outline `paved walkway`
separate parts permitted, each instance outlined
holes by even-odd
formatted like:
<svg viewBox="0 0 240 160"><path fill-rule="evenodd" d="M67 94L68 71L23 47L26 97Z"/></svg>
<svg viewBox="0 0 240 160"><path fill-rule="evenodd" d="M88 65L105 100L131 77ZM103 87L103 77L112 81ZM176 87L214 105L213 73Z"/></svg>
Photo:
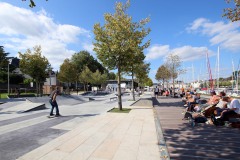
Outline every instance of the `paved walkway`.
<svg viewBox="0 0 240 160"><path fill-rule="evenodd" d="M240 146L239 148L240 140L240 130L232 128L224 127L216 127L212 125L203 124L199 124L192 128L187 121L182 120L183 117L182 112L184 108L182 106L181 99L177 98L172 98L160 97L156 102L155 98L155 106L161 125L164 136L171 159L182 160L197 160L195 159L204 160L239 160L240 154Z"/></svg>
<svg viewBox="0 0 240 160"><path fill-rule="evenodd" d="M44 145L18 158L18 160L83 160L85 159L94 160L159 160L160 158L157 136L154 119L152 105L144 102L144 104L138 103L140 106L131 106L132 110L129 114L121 113L105 113L90 119L85 122L80 124L70 131ZM148 95L144 97L151 97Z"/></svg>

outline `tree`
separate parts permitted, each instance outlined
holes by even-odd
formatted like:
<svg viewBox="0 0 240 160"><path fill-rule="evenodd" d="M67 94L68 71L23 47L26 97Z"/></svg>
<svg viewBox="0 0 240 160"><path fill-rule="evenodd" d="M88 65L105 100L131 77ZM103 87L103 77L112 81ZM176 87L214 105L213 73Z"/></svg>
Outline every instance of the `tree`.
<svg viewBox="0 0 240 160"><path fill-rule="evenodd" d="M98 86L105 82L106 82L107 78L107 74L105 73L101 74L101 71L100 73L98 69L97 71L92 74L92 84L94 84Z"/></svg>
<svg viewBox="0 0 240 160"><path fill-rule="evenodd" d="M58 79L62 82L67 82L67 88L69 91L69 83L74 82L76 81L78 77L77 78L76 68L74 64L68 59L65 59L63 63L60 67L60 71L58 75Z"/></svg>
<svg viewBox="0 0 240 160"><path fill-rule="evenodd" d="M2 46L0 46L0 71L8 72L7 71L8 66L8 62L7 55L10 53L6 53L4 50L4 47Z"/></svg>
<svg viewBox="0 0 240 160"><path fill-rule="evenodd" d="M183 71L180 69L181 65L181 61L179 56L177 56L179 55L169 54L166 59L166 61L165 65L168 69L170 74L171 79L172 77L173 89L173 95L175 92L175 80L178 76L179 73Z"/></svg>
<svg viewBox="0 0 240 160"><path fill-rule="evenodd" d="M84 90L85 92L88 91L88 84L91 83L93 78L92 79L93 71L92 73L88 67L84 67L84 69L79 76L80 83L81 81L84 85ZM87 90L86 88L87 85Z"/></svg>
<svg viewBox="0 0 240 160"><path fill-rule="evenodd" d="M125 5L119 2L115 4L115 13L113 14L108 13L104 15L105 20L105 24L101 27L99 23L94 25L94 31L95 37L94 50L96 53L98 58L103 64L105 66L110 70L117 69L118 75L118 106L119 110L122 110L121 89L121 75L127 65L128 66L131 61L133 61L132 56L134 50L138 47L142 49L149 45L150 41L143 43L142 42L143 38L150 32L150 29L144 29L145 24L150 20L146 19L139 22L132 22L132 17L126 14L126 9L130 6L130 2L128 0ZM138 45L142 43L143 45L142 46Z"/></svg>
<svg viewBox="0 0 240 160"><path fill-rule="evenodd" d="M43 93L42 92L41 87L43 83L46 79L48 77L47 73L47 69L49 65L48 59L41 55L42 51L41 50L41 46L37 46L33 47L33 52L29 49L24 53L19 52L20 62L20 69L23 73L28 75L32 77L35 80L37 88L37 94Z"/></svg>
<svg viewBox="0 0 240 160"><path fill-rule="evenodd" d="M77 53L76 53L71 57L71 61L75 66L76 71L75 72L77 73L77 77L79 77L79 76L84 69L84 67L88 67L89 68L91 72L96 72L96 70L99 70L101 73L108 72L102 65L103 64L101 64L95 59L94 58L88 51L81 51ZM77 88L77 83L76 85ZM77 80L75 81L77 82Z"/></svg>
<svg viewBox="0 0 240 160"><path fill-rule="evenodd" d="M151 79L148 77L145 83L145 86L153 86L153 83L152 79Z"/></svg>
<svg viewBox="0 0 240 160"><path fill-rule="evenodd" d="M145 82L146 84L149 79L148 74L150 70L150 63L146 63L145 62L141 63L135 71L136 77L140 87L145 87Z"/></svg>
<svg viewBox="0 0 240 160"><path fill-rule="evenodd" d="M115 80L116 78L116 74L114 72L110 72L109 74L108 72L108 80Z"/></svg>
<svg viewBox="0 0 240 160"><path fill-rule="evenodd" d="M144 73L144 77L145 76L145 72L141 70L139 70L142 66L144 62L143 60L145 59L145 54L144 56L143 52L137 50L139 49L137 47L136 51L132 51L132 56L131 54L132 58L131 57L132 61L129 62L128 66L124 67L123 71L124 70L127 74L128 73L129 76L131 76L132 82L132 92L133 100L135 101L134 84L134 77L136 73L137 75L137 72ZM142 73L141 75L143 75ZM140 78L142 78L141 76Z"/></svg>
<svg viewBox="0 0 240 160"><path fill-rule="evenodd" d="M155 74L155 79L159 81L162 81L163 85L163 89L164 87L164 83L165 81L170 79L171 77L170 71L169 70L165 65L161 65L158 69L156 75Z"/></svg>
<svg viewBox="0 0 240 160"><path fill-rule="evenodd" d="M240 0L224 0L228 3L235 3L234 7L232 8L226 8L225 7L223 16L228 18L229 19L233 22L235 21L239 21L240 19Z"/></svg>
<svg viewBox="0 0 240 160"><path fill-rule="evenodd" d="M71 60L73 63L74 64L75 64L77 68L76 68L78 73L81 73L86 65L92 72L96 72L96 70L99 70L103 74L106 69L95 59L94 58L88 51L81 51L77 53L76 52L73 56L72 54Z"/></svg>

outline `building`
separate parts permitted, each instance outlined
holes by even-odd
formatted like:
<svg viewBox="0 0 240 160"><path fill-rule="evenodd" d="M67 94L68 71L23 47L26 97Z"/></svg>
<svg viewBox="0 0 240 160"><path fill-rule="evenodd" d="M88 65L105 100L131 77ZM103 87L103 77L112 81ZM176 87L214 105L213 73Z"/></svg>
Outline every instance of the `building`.
<svg viewBox="0 0 240 160"><path fill-rule="evenodd" d="M107 79L106 84L103 85L103 89L106 90L117 91L118 85L117 86L118 81L116 80L108 80ZM122 80L121 82L121 86L122 90L131 90L132 88L132 80L130 79L126 79L128 80ZM134 89L136 90L138 86L138 84L135 80L134 82Z"/></svg>

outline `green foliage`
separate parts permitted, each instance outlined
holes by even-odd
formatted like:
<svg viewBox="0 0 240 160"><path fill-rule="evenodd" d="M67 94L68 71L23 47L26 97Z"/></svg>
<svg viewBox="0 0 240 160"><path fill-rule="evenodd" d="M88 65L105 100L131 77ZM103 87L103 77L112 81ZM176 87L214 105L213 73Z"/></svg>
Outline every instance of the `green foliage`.
<svg viewBox="0 0 240 160"><path fill-rule="evenodd" d="M7 83L7 82L8 78L7 80L8 76L7 72L0 71L0 83Z"/></svg>
<svg viewBox="0 0 240 160"><path fill-rule="evenodd" d="M161 81L163 82L163 89L164 87L164 82L168 80L172 77L171 76L169 69L164 65L161 65L158 69L156 74L155 77L156 80Z"/></svg>
<svg viewBox="0 0 240 160"><path fill-rule="evenodd" d="M107 112L120 113L128 113L132 110L129 108L124 108L121 110L120 110L117 108L113 108Z"/></svg>
<svg viewBox="0 0 240 160"><path fill-rule="evenodd" d="M233 3L235 4L233 8L225 8L224 11L223 17L225 17L233 22L235 21L239 21L240 19L240 0L224 0L228 3Z"/></svg>
<svg viewBox="0 0 240 160"><path fill-rule="evenodd" d="M116 74L114 72L110 72L109 74L108 72L108 80L115 80L116 78Z"/></svg>
<svg viewBox="0 0 240 160"><path fill-rule="evenodd" d="M34 79L26 79L28 78L24 79L23 83L25 84L29 84L34 81L32 80Z"/></svg>
<svg viewBox="0 0 240 160"><path fill-rule="evenodd" d="M100 85L105 82L106 82L107 78L107 74L103 73L105 74L101 74L101 72L99 72L98 70L92 74L92 84L99 85Z"/></svg>
<svg viewBox="0 0 240 160"><path fill-rule="evenodd" d="M0 46L0 71L3 71L7 72L8 68L8 62L9 64L7 57L7 55L10 53L6 53L4 50L4 47L2 46Z"/></svg>
<svg viewBox="0 0 240 160"><path fill-rule="evenodd" d="M47 69L49 65L48 59L41 55L41 46L36 46L33 48L33 52L29 49L24 53L19 52L19 56L21 60L20 61L20 69L23 73L28 75L32 77L36 82L40 83L44 82L48 75L45 73L47 73Z"/></svg>
<svg viewBox="0 0 240 160"><path fill-rule="evenodd" d="M135 71L136 77L139 83L143 85L143 84L147 82L149 78L148 75L148 74L150 70L150 63L142 63L140 64L139 64Z"/></svg>
<svg viewBox="0 0 240 160"><path fill-rule="evenodd" d="M69 59L65 59L63 63L60 67L60 71L57 77L58 77L58 79L62 82L74 82L78 80L76 69L76 67Z"/></svg>
<svg viewBox="0 0 240 160"><path fill-rule="evenodd" d="M10 78L10 84L22 84L24 82L24 78L23 75L17 74L10 74L9 80Z"/></svg>
<svg viewBox="0 0 240 160"><path fill-rule="evenodd" d="M86 85L89 85L87 84L93 82L93 76L92 78L93 73L88 67L84 67L84 69L79 76L79 81L83 83L84 85L84 91L86 91Z"/></svg>
<svg viewBox="0 0 240 160"><path fill-rule="evenodd" d="M92 72L96 72L94 71L98 70L102 73L105 73L103 72L107 70L95 59L94 58L88 51L81 51L77 53L76 53L72 56L71 61L76 67L77 73L80 74L84 69L84 67L88 67Z"/></svg>
<svg viewBox="0 0 240 160"><path fill-rule="evenodd" d="M148 77L145 83L145 86L151 86L149 87L153 86L153 82L152 79L151 79Z"/></svg>
<svg viewBox="0 0 240 160"><path fill-rule="evenodd" d="M94 25L94 31L95 37L94 50L96 53L98 58L103 64L105 66L110 70L117 69L118 71L118 101L119 101L118 105L120 110L122 109L121 94L120 84L121 82L121 72L129 72L132 67L133 69L133 61L136 62L134 58L138 55L142 55L142 50L148 47L150 43L150 40L143 44L143 39L149 34L150 30L143 27L149 22L149 18L142 20L139 22L132 22L132 17L126 14L126 11L130 5L130 0L125 5L121 3L116 3L115 8L115 14L106 13L104 16L105 20L105 23L102 27L99 23Z"/></svg>

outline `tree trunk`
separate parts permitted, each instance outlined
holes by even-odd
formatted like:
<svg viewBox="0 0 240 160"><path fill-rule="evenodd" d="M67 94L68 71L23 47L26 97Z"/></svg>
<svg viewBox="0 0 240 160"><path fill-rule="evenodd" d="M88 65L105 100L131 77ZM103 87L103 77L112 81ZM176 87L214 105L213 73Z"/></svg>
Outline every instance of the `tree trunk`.
<svg viewBox="0 0 240 160"><path fill-rule="evenodd" d="M175 94L175 88L174 77L173 80L173 89L172 94L173 92L173 98Z"/></svg>
<svg viewBox="0 0 240 160"><path fill-rule="evenodd" d="M42 96L42 86L40 81L39 86L39 92L41 98Z"/></svg>
<svg viewBox="0 0 240 160"><path fill-rule="evenodd" d="M67 94L69 95L70 94L69 83L68 81L67 86Z"/></svg>
<svg viewBox="0 0 240 160"><path fill-rule="evenodd" d="M38 82L36 80L36 90L37 98L39 96L38 91L39 85L38 87Z"/></svg>
<svg viewBox="0 0 240 160"><path fill-rule="evenodd" d="M164 78L163 80L163 91L164 89Z"/></svg>
<svg viewBox="0 0 240 160"><path fill-rule="evenodd" d="M135 101L135 97L134 88L134 82L133 77L134 79L134 73L132 71L132 89L133 101Z"/></svg>
<svg viewBox="0 0 240 160"><path fill-rule="evenodd" d="M84 92L86 92L86 88L85 83L83 83L84 87Z"/></svg>
<svg viewBox="0 0 240 160"><path fill-rule="evenodd" d="M122 110L122 105L121 92L121 71L118 67L118 106L119 110Z"/></svg>

